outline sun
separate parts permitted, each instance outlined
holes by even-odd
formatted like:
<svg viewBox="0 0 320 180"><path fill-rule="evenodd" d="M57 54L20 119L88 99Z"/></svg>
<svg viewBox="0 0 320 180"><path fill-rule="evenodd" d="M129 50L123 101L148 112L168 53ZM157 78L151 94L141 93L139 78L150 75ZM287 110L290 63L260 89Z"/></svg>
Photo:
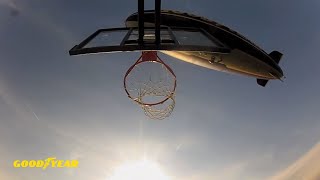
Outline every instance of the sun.
<svg viewBox="0 0 320 180"><path fill-rule="evenodd" d="M112 176L107 180L131 180L135 179L140 180L171 180L171 178L170 178L164 174L164 173L156 163L148 160L142 160L138 161L130 162L125 163L118 167L114 169Z"/></svg>

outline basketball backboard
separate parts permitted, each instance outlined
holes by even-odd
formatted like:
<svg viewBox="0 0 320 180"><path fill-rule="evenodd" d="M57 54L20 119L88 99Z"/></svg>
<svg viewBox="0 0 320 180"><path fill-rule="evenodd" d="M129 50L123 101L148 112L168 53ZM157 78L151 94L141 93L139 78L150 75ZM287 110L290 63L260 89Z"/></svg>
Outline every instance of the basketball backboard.
<svg viewBox="0 0 320 180"><path fill-rule="evenodd" d="M155 27L145 27L144 29L143 38L142 42L139 42L139 28L125 28L120 28L100 29L95 32L78 45L75 46L69 51L70 55L88 54L106 52L104 53L113 52L138 51L162 50L175 51L197 51L216 52L225 53L230 52L228 48L215 38L204 30L199 28L173 27L160 27L160 41L157 45L156 40Z"/></svg>

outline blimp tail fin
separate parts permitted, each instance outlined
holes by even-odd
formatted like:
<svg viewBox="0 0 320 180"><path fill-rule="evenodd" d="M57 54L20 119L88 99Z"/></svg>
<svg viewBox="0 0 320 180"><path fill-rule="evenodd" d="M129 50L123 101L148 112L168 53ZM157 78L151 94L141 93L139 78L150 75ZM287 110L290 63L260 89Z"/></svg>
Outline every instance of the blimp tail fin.
<svg viewBox="0 0 320 180"><path fill-rule="evenodd" d="M272 51L269 55L278 65L281 59L283 54L277 51Z"/></svg>
<svg viewBox="0 0 320 180"><path fill-rule="evenodd" d="M272 51L269 55L278 65L281 59L283 54L277 51ZM257 79L257 83L261 86L265 87L269 80L263 79Z"/></svg>
<svg viewBox="0 0 320 180"><path fill-rule="evenodd" d="M269 80L261 79L257 79L257 82L260 86L265 87Z"/></svg>

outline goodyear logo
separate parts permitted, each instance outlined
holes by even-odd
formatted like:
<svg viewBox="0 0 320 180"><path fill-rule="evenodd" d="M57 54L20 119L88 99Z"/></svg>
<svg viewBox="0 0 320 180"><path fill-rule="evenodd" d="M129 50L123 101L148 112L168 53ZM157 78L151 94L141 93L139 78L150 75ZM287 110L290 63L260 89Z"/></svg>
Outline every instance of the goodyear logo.
<svg viewBox="0 0 320 180"><path fill-rule="evenodd" d="M52 168L77 168L79 163L78 160L59 160L55 158L57 157L50 157L44 160L16 160L13 162L13 166L16 168L41 168L44 170L49 167Z"/></svg>

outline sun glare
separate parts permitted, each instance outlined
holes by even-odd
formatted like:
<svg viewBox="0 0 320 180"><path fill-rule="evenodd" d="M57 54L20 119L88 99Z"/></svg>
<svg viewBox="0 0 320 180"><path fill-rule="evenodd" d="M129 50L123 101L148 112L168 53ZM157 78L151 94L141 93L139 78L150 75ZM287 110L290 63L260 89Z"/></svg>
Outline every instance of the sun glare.
<svg viewBox="0 0 320 180"><path fill-rule="evenodd" d="M142 161L129 162L122 165L114 169L113 175L107 180L134 180L136 179L139 180L168 180L172 179L170 178L164 174L160 168L156 163L146 160L140 160Z"/></svg>

